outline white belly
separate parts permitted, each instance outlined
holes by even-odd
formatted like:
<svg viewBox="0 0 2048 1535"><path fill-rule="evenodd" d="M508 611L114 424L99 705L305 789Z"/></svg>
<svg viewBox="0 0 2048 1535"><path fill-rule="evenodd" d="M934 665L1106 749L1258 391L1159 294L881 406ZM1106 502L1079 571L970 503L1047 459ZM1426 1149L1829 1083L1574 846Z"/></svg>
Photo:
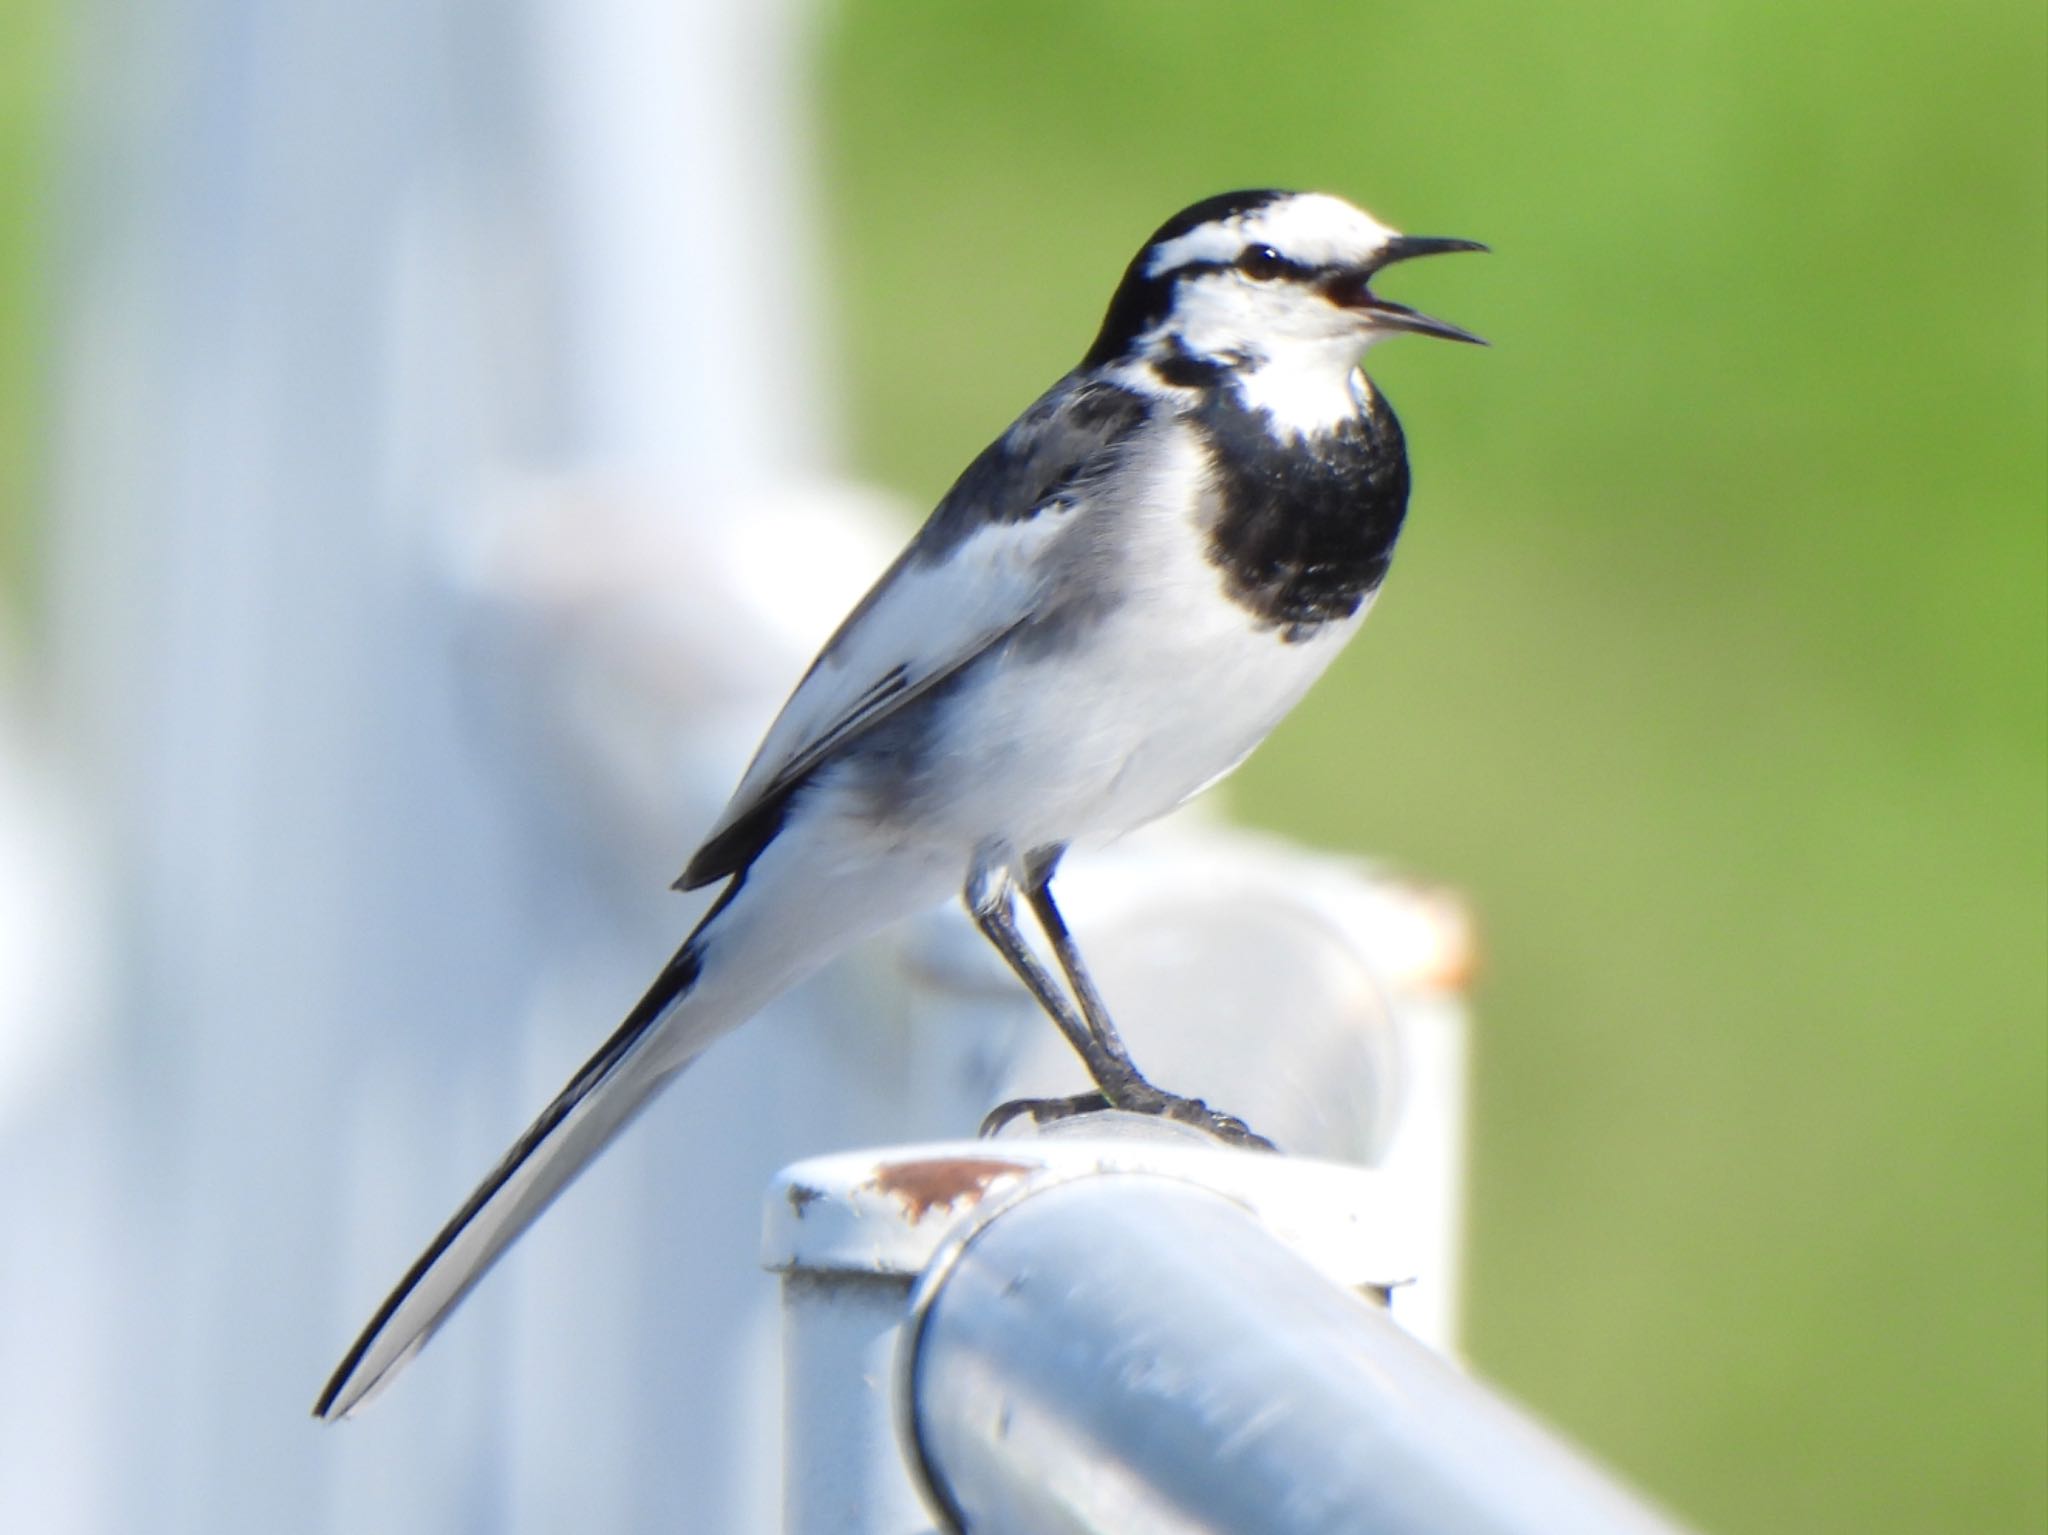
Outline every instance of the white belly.
<svg viewBox="0 0 2048 1535"><path fill-rule="evenodd" d="M1223 596L1222 576L1187 528L1161 525L1142 557L1147 579L1073 648L999 667L962 698L948 722L946 754L957 769L958 796L945 818L958 836L1004 838L1020 849L1118 836L1169 811L1237 766L1303 696L1361 622L1367 608L1292 643Z"/></svg>

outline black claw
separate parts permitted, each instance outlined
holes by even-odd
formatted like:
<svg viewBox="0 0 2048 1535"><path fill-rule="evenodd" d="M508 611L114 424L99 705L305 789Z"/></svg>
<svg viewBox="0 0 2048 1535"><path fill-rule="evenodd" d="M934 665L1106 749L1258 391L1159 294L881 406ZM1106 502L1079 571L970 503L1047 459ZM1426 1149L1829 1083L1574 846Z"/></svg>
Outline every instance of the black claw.
<svg viewBox="0 0 2048 1535"><path fill-rule="evenodd" d="M1109 1100L1100 1092L1090 1092L1067 1098L1011 1100L995 1107L984 1118L978 1131L981 1138L993 1137L1001 1128L1019 1116L1028 1115L1035 1124L1106 1110L1111 1107Z"/></svg>

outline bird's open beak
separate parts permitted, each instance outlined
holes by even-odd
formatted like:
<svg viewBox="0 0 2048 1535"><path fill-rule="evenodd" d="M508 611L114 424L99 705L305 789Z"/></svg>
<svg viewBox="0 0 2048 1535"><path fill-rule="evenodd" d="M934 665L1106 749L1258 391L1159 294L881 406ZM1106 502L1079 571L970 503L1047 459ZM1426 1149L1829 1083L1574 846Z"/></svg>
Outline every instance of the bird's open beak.
<svg viewBox="0 0 2048 1535"><path fill-rule="evenodd" d="M1371 291L1371 280L1383 267L1418 257L1464 251L1485 251L1489 248L1480 242L1450 237L1397 236L1385 243L1369 263L1339 274L1326 282L1324 292L1334 304L1363 311L1376 329L1405 331L1484 346L1484 339L1457 326L1380 297Z"/></svg>

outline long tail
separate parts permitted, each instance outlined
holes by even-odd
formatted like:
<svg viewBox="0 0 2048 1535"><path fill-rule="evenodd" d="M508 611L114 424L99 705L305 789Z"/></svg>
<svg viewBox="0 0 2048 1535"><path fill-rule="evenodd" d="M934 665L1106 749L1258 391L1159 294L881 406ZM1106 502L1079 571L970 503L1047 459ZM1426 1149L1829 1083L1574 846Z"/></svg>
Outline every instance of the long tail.
<svg viewBox="0 0 2048 1535"><path fill-rule="evenodd" d="M539 1116L437 1236L372 1318L316 1401L314 1415L328 1419L349 1415L406 1363L505 1250L661 1089L706 1048L834 954L898 917L941 901L955 886L960 859L868 836L860 819L841 815L823 795L811 814L787 827L736 877L614 1033Z"/></svg>
<svg viewBox="0 0 2048 1535"><path fill-rule="evenodd" d="M716 909L675 955L618 1028L527 1129L432 1241L376 1312L327 1383L313 1409L315 1417L333 1419L351 1415L411 1359L508 1246L545 1210L554 1198L701 1049L724 1030L716 1026L688 1029L689 1040L665 1040L659 1052L648 1047L656 1035L671 1033L698 980L703 964L701 937Z"/></svg>

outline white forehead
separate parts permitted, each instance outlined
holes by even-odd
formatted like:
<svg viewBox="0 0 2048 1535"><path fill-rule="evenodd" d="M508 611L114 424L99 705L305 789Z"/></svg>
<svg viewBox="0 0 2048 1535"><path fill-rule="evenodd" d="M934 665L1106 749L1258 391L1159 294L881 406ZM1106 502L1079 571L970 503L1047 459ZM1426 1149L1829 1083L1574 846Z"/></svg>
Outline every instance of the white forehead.
<svg viewBox="0 0 2048 1535"><path fill-rule="evenodd" d="M1397 234L1349 202L1326 194L1294 194L1243 214L1204 224L1155 248L1146 273L1153 276L1192 262L1232 262L1247 244L1268 244L1286 258L1309 265L1363 261Z"/></svg>

